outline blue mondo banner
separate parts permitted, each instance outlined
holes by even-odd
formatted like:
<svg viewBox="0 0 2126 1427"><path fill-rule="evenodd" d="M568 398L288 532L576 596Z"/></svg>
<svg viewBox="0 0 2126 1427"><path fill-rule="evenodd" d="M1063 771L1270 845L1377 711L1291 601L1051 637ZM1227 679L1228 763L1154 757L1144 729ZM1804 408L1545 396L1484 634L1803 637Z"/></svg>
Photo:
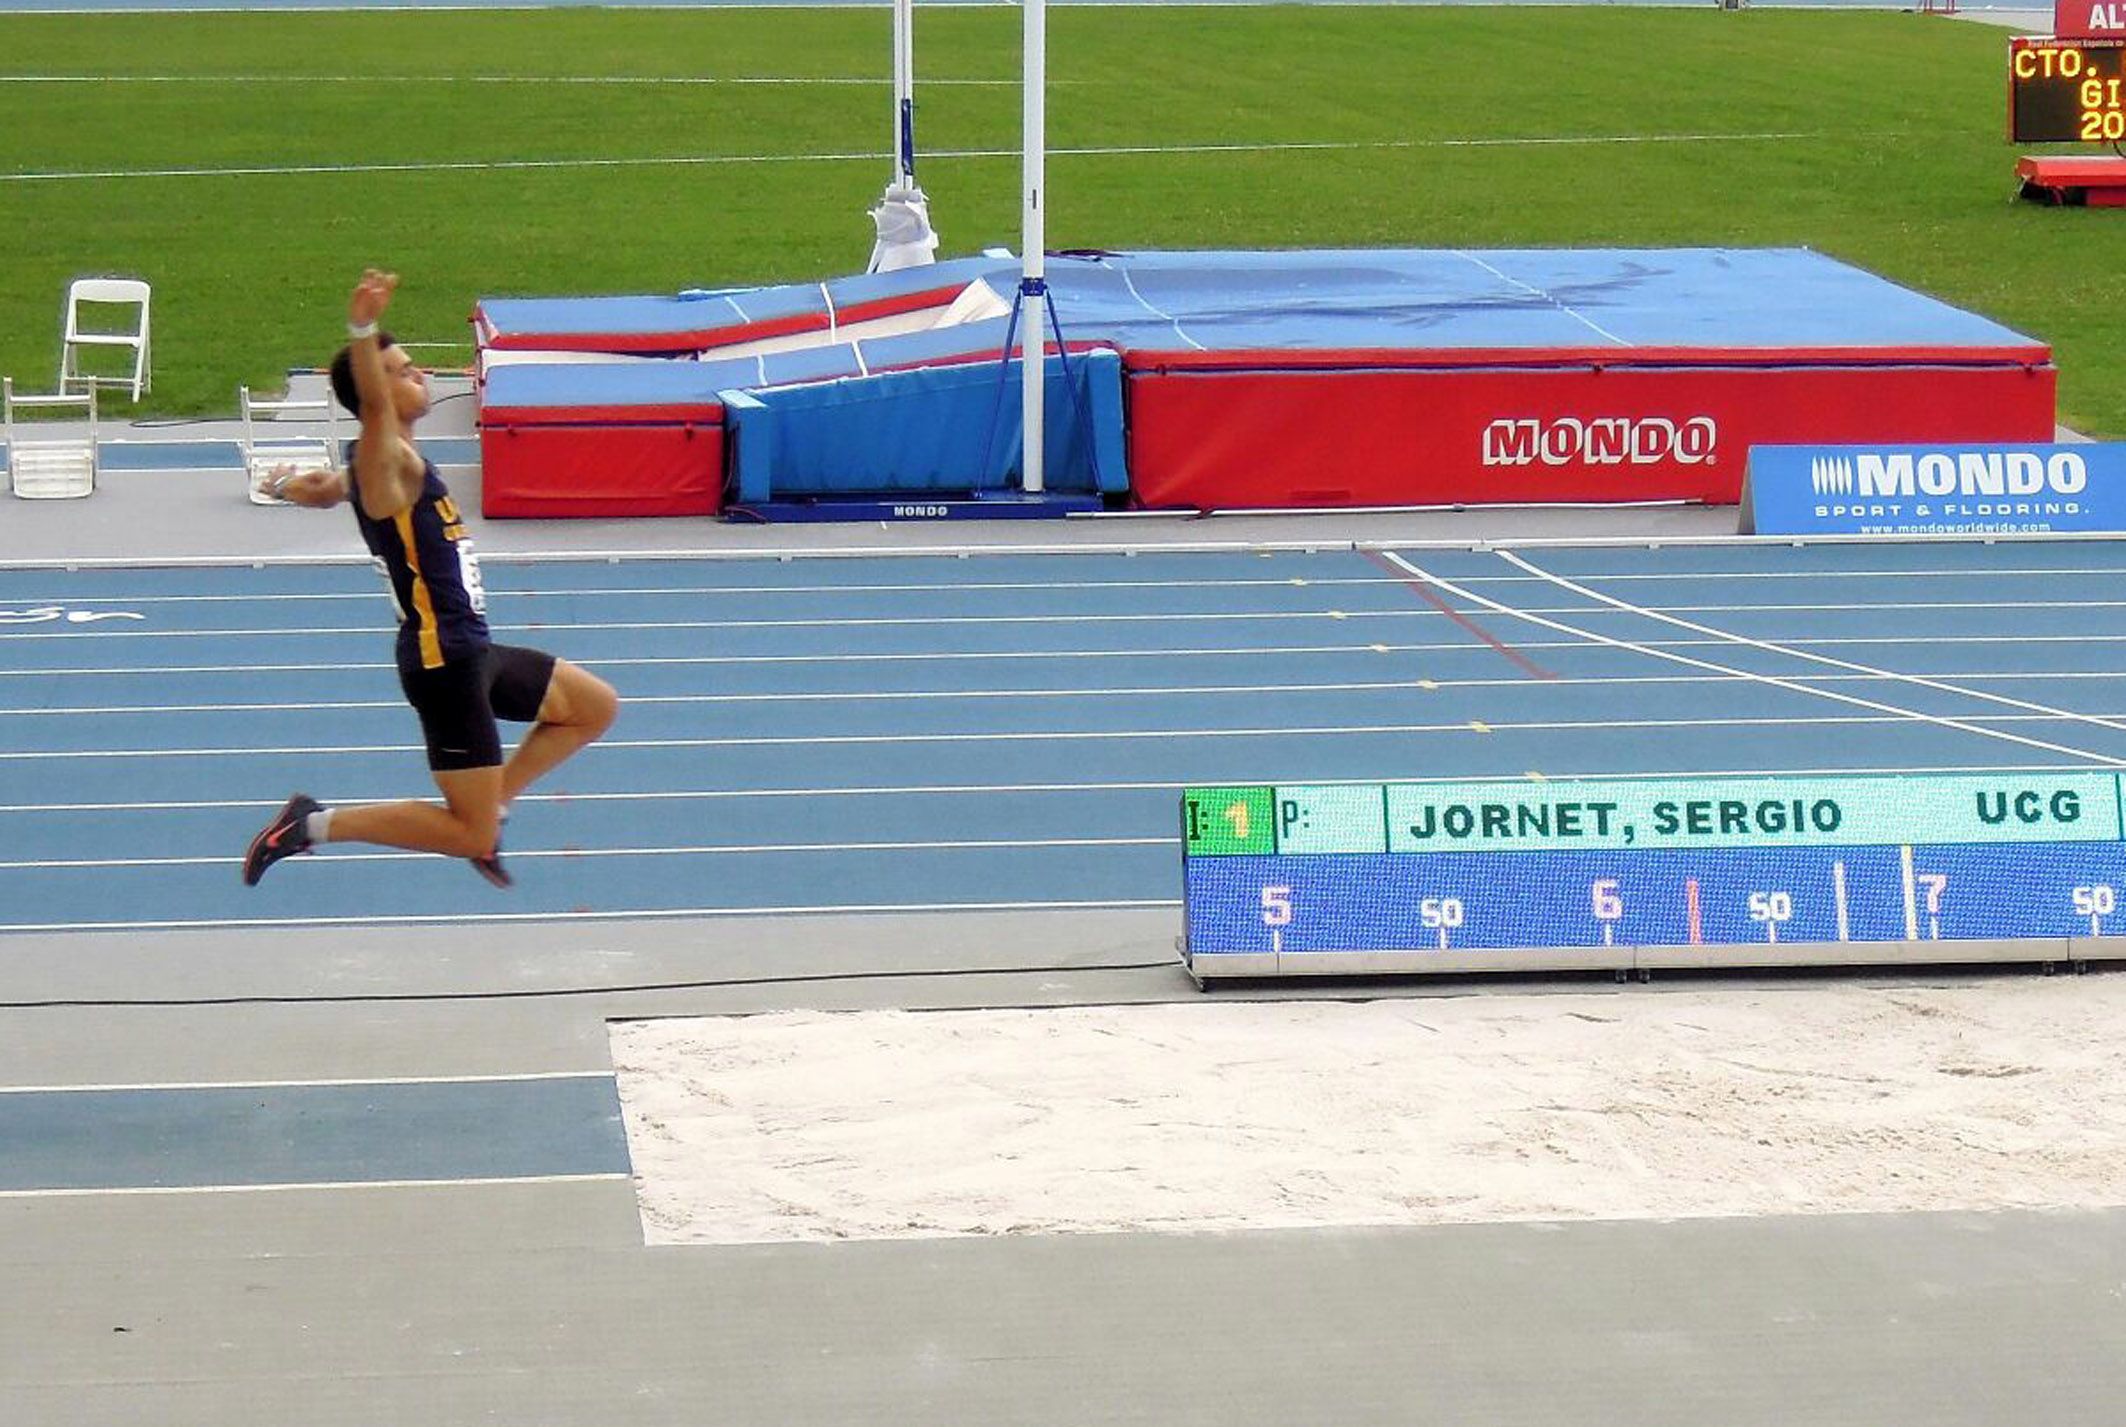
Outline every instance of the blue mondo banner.
<svg viewBox="0 0 2126 1427"><path fill-rule="evenodd" d="M1774 535L1973 535L2126 532L2126 443L1941 446L1757 446L1750 449L1740 506L1740 533Z"/></svg>

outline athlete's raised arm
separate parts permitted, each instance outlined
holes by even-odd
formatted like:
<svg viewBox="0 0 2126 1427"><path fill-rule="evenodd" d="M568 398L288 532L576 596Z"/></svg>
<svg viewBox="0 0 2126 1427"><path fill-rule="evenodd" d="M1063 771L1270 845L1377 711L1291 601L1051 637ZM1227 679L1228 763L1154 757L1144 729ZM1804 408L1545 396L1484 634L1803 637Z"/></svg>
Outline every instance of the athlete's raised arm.
<svg viewBox="0 0 2126 1427"><path fill-rule="evenodd" d="M379 322L399 281L396 274L369 267L350 296L348 325L350 362L359 404L361 432L353 465L354 488L365 514L374 519L390 519L420 498L424 465L409 441L409 429L400 408L398 387L410 378L418 385L419 375L406 353L379 341Z"/></svg>

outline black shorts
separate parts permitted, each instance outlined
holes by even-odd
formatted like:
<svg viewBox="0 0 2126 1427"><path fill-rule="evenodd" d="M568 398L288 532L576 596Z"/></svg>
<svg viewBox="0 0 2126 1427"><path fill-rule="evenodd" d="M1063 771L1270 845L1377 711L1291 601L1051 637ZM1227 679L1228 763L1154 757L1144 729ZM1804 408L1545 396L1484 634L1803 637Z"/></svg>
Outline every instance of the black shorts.
<svg viewBox="0 0 2126 1427"><path fill-rule="evenodd" d="M497 720L535 722L555 667L555 657L537 650L493 644L484 651L431 669L399 661L400 685L421 722L431 770L450 771L498 766L503 762Z"/></svg>

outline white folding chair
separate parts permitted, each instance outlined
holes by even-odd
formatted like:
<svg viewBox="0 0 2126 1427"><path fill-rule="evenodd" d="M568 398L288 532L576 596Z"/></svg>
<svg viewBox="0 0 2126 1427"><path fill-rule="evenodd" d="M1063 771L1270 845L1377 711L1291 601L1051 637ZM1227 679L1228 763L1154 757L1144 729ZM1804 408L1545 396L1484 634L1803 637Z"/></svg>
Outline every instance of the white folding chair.
<svg viewBox="0 0 2126 1427"><path fill-rule="evenodd" d="M242 424L242 454L250 502L262 505L290 504L271 493L268 484L276 467L290 465L299 469L330 468L339 464L338 407L332 399L266 401L254 397L247 385L238 387ZM302 423L299 430L261 431L260 422Z"/></svg>
<svg viewBox="0 0 2126 1427"><path fill-rule="evenodd" d="M13 495L27 499L79 498L94 492L97 472L96 405L94 391L79 395L16 396L11 378L0 379L0 431L6 442L5 472ZM24 423L17 416L24 411L85 419L85 431L71 423L62 431L52 421Z"/></svg>
<svg viewBox="0 0 2126 1427"><path fill-rule="evenodd" d="M71 283L66 297L59 382L59 394L69 394L76 386L92 390L99 387L126 388L136 403L151 384L150 319L150 285L142 280L114 278L82 278ZM83 355L112 350L130 354L130 369L124 375L113 375L101 369L103 363L84 366ZM84 313L84 307L131 307L136 321L125 327L112 327L113 316L96 323L97 313Z"/></svg>

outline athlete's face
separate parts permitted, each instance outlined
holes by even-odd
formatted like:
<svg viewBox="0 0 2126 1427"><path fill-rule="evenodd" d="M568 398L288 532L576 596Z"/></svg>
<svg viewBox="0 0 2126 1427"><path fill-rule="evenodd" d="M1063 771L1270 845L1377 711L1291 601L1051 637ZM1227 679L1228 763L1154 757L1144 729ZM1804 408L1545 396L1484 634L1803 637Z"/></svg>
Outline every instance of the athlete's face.
<svg viewBox="0 0 2126 1427"><path fill-rule="evenodd" d="M395 345L384 350L382 357L394 407L401 419L410 422L426 414L430 408L430 398L425 375L403 348Z"/></svg>

